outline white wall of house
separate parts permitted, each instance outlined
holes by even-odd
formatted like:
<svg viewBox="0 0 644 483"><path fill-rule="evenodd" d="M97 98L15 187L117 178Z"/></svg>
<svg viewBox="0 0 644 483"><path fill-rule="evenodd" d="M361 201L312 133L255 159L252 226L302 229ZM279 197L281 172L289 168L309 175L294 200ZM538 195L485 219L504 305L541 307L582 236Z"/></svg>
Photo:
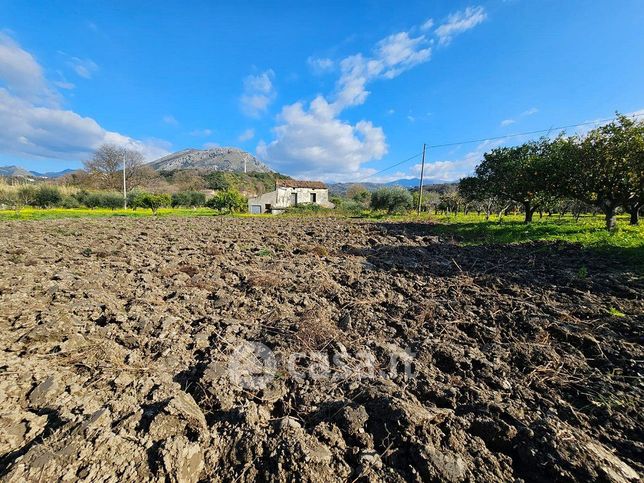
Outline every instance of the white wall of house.
<svg viewBox="0 0 644 483"><path fill-rule="evenodd" d="M329 204L328 197L328 189L296 188L279 187L277 190L277 207L288 207L297 204L313 203L325 206Z"/></svg>
<svg viewBox="0 0 644 483"><path fill-rule="evenodd" d="M248 209L250 213L265 213L271 210L278 213L289 207L299 204L314 203L326 207L332 208L334 205L328 201L328 189L299 188L279 187L276 190L248 200Z"/></svg>

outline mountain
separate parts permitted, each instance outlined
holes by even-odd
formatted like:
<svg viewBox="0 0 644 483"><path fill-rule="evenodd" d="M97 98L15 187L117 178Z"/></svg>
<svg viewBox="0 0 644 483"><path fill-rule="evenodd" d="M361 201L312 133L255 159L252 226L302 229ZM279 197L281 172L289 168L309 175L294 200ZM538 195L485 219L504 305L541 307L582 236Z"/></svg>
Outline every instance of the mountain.
<svg viewBox="0 0 644 483"><path fill-rule="evenodd" d="M13 165L11 166L0 166L0 176L11 177L29 177L34 176L32 173L18 166Z"/></svg>
<svg viewBox="0 0 644 483"><path fill-rule="evenodd" d="M417 187L419 186L420 180L419 178L413 178L409 179L400 179L384 183L387 186L400 186L408 188ZM434 180L429 179L425 179L424 182L425 185L429 185L434 183Z"/></svg>
<svg viewBox="0 0 644 483"><path fill-rule="evenodd" d="M186 169L193 169L215 171L221 171L244 172L244 165L247 172L272 172L271 169L249 153L237 148L229 147L219 147L203 150L187 149L165 156L148 164L157 171L170 171Z"/></svg>
<svg viewBox="0 0 644 483"><path fill-rule="evenodd" d="M50 172L42 173L34 171L30 171L18 166L12 165L10 166L0 166L0 176L6 177L23 178L57 178L69 173L76 171L75 169L66 169L61 171L55 172Z"/></svg>
<svg viewBox="0 0 644 483"><path fill-rule="evenodd" d="M78 169L65 169L61 171L51 172L46 172L42 173L34 171L30 171L30 173L34 176L38 177L51 178L58 178L70 173L72 173L76 171L78 171Z"/></svg>

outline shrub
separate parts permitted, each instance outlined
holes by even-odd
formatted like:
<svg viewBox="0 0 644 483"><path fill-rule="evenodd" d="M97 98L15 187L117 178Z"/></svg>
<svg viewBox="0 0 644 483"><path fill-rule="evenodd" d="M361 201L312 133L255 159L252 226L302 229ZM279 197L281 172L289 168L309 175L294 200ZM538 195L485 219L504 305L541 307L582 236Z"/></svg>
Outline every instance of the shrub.
<svg viewBox="0 0 644 483"><path fill-rule="evenodd" d="M385 210L389 213L398 212L403 212L412 208L413 199L412 195L408 190L401 187L392 187L390 188L381 188L372 193L371 198L371 207L376 210Z"/></svg>
<svg viewBox="0 0 644 483"><path fill-rule="evenodd" d="M81 202L84 205L89 208L109 208L114 210L123 207L123 198L120 193L112 192L95 192L93 193L87 193L80 196Z"/></svg>
<svg viewBox="0 0 644 483"><path fill-rule="evenodd" d="M109 208L113 210L118 209L123 207L123 195L119 193L111 192L106 193L102 193L100 199L101 207L105 208Z"/></svg>
<svg viewBox="0 0 644 483"><path fill-rule="evenodd" d="M213 209L222 210L226 210L230 212L240 211L245 209L247 204L247 199L236 190L226 190L215 194L215 195L206 202L206 206Z"/></svg>
<svg viewBox="0 0 644 483"><path fill-rule="evenodd" d="M72 195L75 200L81 205L87 206L86 202L86 198L88 197L90 193L86 190L82 189Z"/></svg>
<svg viewBox="0 0 644 483"><path fill-rule="evenodd" d="M139 202L141 207L151 209L154 214L156 215L159 208L164 207L170 206L172 202L170 195L164 194L159 194L143 193L137 198L137 202Z"/></svg>
<svg viewBox="0 0 644 483"><path fill-rule="evenodd" d="M352 200L344 200L341 202L336 204L336 209L347 213L355 216L360 215L365 208L365 205L361 202L356 201Z"/></svg>
<svg viewBox="0 0 644 483"><path fill-rule="evenodd" d="M181 206L186 207L194 207L203 206L206 201L204 193L197 191L183 191L185 192L176 193L172 195L172 207L177 207Z"/></svg>
<svg viewBox="0 0 644 483"><path fill-rule="evenodd" d="M82 198L82 204L89 208L97 208L101 206L101 197L100 193L86 193Z"/></svg>
<svg viewBox="0 0 644 483"><path fill-rule="evenodd" d="M60 207L68 209L79 208L81 205L77 199L78 198L76 198L72 196L64 196L60 204Z"/></svg>
<svg viewBox="0 0 644 483"><path fill-rule="evenodd" d="M357 184L353 184L355 185L350 186L347 192L347 198L360 203L364 203L368 204L371 198L371 194L364 186Z"/></svg>
<svg viewBox="0 0 644 483"><path fill-rule="evenodd" d="M38 190L33 186L23 186L18 189L17 194L17 202L20 206L31 205L35 205L35 202Z"/></svg>
<svg viewBox="0 0 644 483"><path fill-rule="evenodd" d="M20 206L18 202L17 193L13 191L5 190L0 190L0 206L8 208L19 210Z"/></svg>
<svg viewBox="0 0 644 483"><path fill-rule="evenodd" d="M62 201L62 196L58 188L51 186L43 185L38 188L35 193L34 204L42 208L45 208L57 205Z"/></svg>
<svg viewBox="0 0 644 483"><path fill-rule="evenodd" d="M132 209L135 210L143 207L142 202L144 196L148 194L148 193L135 189L127 193L127 206Z"/></svg>

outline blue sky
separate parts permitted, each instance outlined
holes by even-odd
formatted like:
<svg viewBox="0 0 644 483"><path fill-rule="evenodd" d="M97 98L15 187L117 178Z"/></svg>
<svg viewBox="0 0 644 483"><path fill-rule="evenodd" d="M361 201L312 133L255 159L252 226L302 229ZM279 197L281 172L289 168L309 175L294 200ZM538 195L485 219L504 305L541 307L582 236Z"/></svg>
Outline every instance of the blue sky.
<svg viewBox="0 0 644 483"><path fill-rule="evenodd" d="M644 2L637 0L601 1L549 0L431 1L284 1L280 2L58 1L0 0L0 164L16 164L42 172L79 166L102 142L113 142L141 149L149 160L187 147L238 146L259 156L273 168L296 177L348 181L378 181L418 175L419 157L383 173L373 174L421 151L423 142L439 144L491 137L612 117L615 110L628 114L644 109ZM430 178L452 180L469 173L487 148L524 139L515 138L429 149L427 174Z"/></svg>

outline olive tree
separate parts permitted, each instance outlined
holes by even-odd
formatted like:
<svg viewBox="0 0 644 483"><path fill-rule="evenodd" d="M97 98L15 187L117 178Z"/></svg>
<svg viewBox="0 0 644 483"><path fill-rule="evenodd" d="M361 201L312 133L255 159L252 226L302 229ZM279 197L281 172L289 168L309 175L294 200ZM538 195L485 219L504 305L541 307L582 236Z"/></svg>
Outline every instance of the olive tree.
<svg viewBox="0 0 644 483"><path fill-rule="evenodd" d="M386 210L388 213L401 212L408 210L412 208L413 198L411 193L407 189L400 187L388 187L386 188L381 188L372 193L371 198L371 207L376 210Z"/></svg>

